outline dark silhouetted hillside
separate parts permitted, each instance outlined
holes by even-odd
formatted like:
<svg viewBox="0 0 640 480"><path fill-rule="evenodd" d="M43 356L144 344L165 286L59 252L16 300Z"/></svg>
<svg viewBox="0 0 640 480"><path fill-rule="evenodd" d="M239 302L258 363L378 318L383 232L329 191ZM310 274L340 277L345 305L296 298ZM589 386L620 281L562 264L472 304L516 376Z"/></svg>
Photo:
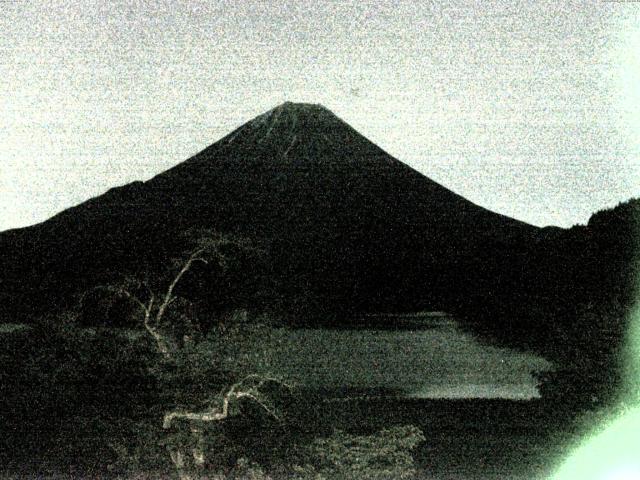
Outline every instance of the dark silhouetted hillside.
<svg viewBox="0 0 640 480"><path fill-rule="evenodd" d="M549 376L543 390L555 396L608 401L621 394L629 355L624 349L629 338L632 308L637 305L640 267L640 199L634 199L593 215L587 224L566 229L547 229L530 245L522 262L512 259L507 270L493 264L494 271L484 276L487 282L499 278L500 271L506 271L517 277L517 281L503 283L494 296L485 285L475 294L491 299L485 302L473 301L465 304L462 309L473 323L469 326L475 332L509 346L535 351L556 363L560 372ZM487 251L488 256L499 255L497 251Z"/></svg>

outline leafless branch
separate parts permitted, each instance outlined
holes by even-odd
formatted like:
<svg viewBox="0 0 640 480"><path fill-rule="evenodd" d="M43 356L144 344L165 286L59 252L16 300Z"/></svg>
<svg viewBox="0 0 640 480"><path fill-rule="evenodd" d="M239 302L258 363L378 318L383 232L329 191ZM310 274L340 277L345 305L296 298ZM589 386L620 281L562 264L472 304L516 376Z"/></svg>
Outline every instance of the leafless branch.
<svg viewBox="0 0 640 480"><path fill-rule="evenodd" d="M146 305L135 295L130 292L124 288L120 288L115 290L120 294L126 297L131 300L139 306L141 307L145 314L145 316L149 314L151 305L153 301L153 296L150 301L150 305Z"/></svg>
<svg viewBox="0 0 640 480"><path fill-rule="evenodd" d="M255 374L251 374L230 386L222 399L222 408L212 407L201 412L183 411L174 411L164 415L163 428L170 428L172 420L181 418L193 421L206 422L223 420L229 416L229 407L232 400L238 400L243 398L247 398L252 400L265 410L268 414L279 420L280 418L275 411L259 398L257 393L264 384L270 382L275 382L289 389L292 387L277 379L270 377L265 377ZM248 379L258 379L259 381L256 386L239 390Z"/></svg>
<svg viewBox="0 0 640 480"><path fill-rule="evenodd" d="M156 318L158 324L161 321L168 305L174 300L174 290L182 278L189 270L195 261L202 261L206 263L206 260L199 256L206 250L202 248L193 252L170 284L167 290L163 301L160 306Z"/></svg>

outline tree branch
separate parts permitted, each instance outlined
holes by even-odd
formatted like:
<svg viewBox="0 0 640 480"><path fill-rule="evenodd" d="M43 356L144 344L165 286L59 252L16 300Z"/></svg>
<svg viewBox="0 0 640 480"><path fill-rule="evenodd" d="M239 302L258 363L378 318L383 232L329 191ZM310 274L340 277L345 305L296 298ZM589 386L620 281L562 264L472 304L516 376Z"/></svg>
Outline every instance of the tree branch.
<svg viewBox="0 0 640 480"><path fill-rule="evenodd" d="M149 306L145 305L139 298L124 288L121 288L116 290L119 293L125 296L136 303L137 305L141 307L145 314L145 317L150 315L150 308L153 301L153 295L151 298Z"/></svg>
<svg viewBox="0 0 640 480"><path fill-rule="evenodd" d="M223 397L221 410L215 407L201 412L183 411L175 411L165 414L163 422L163 428L170 428L172 420L181 418L193 421L207 422L214 421L219 421L228 417L229 413L229 405L232 400L238 400L242 398L248 398L252 400L262 407L268 414L279 420L280 418L275 411L259 398L256 394L263 385L268 382L274 382L284 386L290 389L290 386L272 377L263 377L256 374L252 374L245 377L231 386ZM248 379L260 379L257 386L245 390L237 391Z"/></svg>
<svg viewBox="0 0 640 480"><path fill-rule="evenodd" d="M184 275L196 261L200 261L207 263L206 259L199 257L206 250L202 248L193 252L185 263L182 268L173 280L169 286L156 316L156 322L159 323L163 317L167 307L174 300L173 291Z"/></svg>
<svg viewBox="0 0 640 480"><path fill-rule="evenodd" d="M240 392L234 395L236 399L246 398L249 398L253 400L264 409L267 413L275 418L275 419L280 420L280 418L275 412L275 411L268 407L268 405L262 401L257 397L253 394L249 392Z"/></svg>

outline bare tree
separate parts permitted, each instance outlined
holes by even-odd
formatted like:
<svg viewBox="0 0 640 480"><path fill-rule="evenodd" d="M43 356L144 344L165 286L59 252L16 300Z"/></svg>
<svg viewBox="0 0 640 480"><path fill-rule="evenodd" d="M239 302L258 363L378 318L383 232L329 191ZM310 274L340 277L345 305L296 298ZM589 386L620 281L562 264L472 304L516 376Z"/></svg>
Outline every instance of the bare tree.
<svg viewBox="0 0 640 480"><path fill-rule="evenodd" d="M224 270L227 266L227 259L221 249L228 244L247 248L242 240L233 237L223 236L207 230L199 230L195 232L190 232L192 246L183 256L172 261L174 267L163 287L151 286L159 282L151 282L147 272L142 276L128 276L116 285L98 287L127 298L138 308L142 315L142 325L155 342L158 351L166 360L171 360L176 353L177 343L167 332L163 332L163 323L170 306L174 304L179 298L176 292L177 287L194 266L199 263L207 265L215 263Z"/></svg>
<svg viewBox="0 0 640 480"><path fill-rule="evenodd" d="M126 284L116 288L117 293L121 294L133 301L141 310L143 314L143 325L146 330L155 341L158 351L167 359L171 359L173 351L176 347L167 334L163 334L161 330L162 322L168 307L176 301L175 288L184 276L192 267L195 263L200 262L207 264L210 262L204 256L206 250L203 248L199 248L190 253L175 276L169 284L165 292L158 294L153 291L149 286L147 282L136 282L139 286L143 286L147 294L147 299L143 302ZM127 283L131 284L130 279Z"/></svg>
<svg viewBox="0 0 640 480"><path fill-rule="evenodd" d="M185 253L183 257L175 261L173 272L163 289L153 288L149 279L141 280L134 277L128 277L118 285L105 288L130 300L140 311L144 328L153 340L160 355L167 361L178 361L181 354L180 342L163 329L168 310L179 298L176 292L180 283L197 263L208 264L215 263L224 270L227 266L227 259L221 249L224 245L233 245L249 248L243 241L234 238L222 236L206 231L200 231L195 239L193 247ZM274 419L280 419L277 410L262 389L268 384L286 385L278 379L252 374L233 384L225 390L223 394L212 395L209 401L211 407L201 410L187 410L175 409L165 413L163 419L163 429L170 429L174 420L186 420L189 425L191 441L170 445L169 450L170 457L181 480L192 480L197 471L203 469L206 461L204 424L208 422L218 422L230 417L230 406L235 402L250 401L254 403Z"/></svg>

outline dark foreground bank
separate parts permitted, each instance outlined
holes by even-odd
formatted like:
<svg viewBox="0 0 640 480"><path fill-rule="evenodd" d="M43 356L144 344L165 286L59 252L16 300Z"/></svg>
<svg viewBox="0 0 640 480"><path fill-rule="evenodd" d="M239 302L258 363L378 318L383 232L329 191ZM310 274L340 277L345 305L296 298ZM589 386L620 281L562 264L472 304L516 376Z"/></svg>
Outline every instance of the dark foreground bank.
<svg viewBox="0 0 640 480"><path fill-rule="evenodd" d="M547 479L564 455L572 437L576 432L570 422L564 422L558 409L542 400L517 401L511 400L436 400L387 398L325 401L318 397L315 419L322 418L324 425L311 427L326 432L335 430L359 436L368 435L406 425L413 425L423 432L425 439L413 452L417 478L438 479ZM132 474L138 478L166 478L176 474L171 470L114 471L111 456L97 449L92 453L84 449L82 462L74 463L72 458L64 458L64 444L57 447L33 452L35 456L15 462L5 458L3 478L130 478ZM88 436L84 439L87 447L100 445L100 438ZM256 441L265 434L255 431ZM244 435L247 431L246 426L241 426ZM66 432L70 437L75 432Z"/></svg>

